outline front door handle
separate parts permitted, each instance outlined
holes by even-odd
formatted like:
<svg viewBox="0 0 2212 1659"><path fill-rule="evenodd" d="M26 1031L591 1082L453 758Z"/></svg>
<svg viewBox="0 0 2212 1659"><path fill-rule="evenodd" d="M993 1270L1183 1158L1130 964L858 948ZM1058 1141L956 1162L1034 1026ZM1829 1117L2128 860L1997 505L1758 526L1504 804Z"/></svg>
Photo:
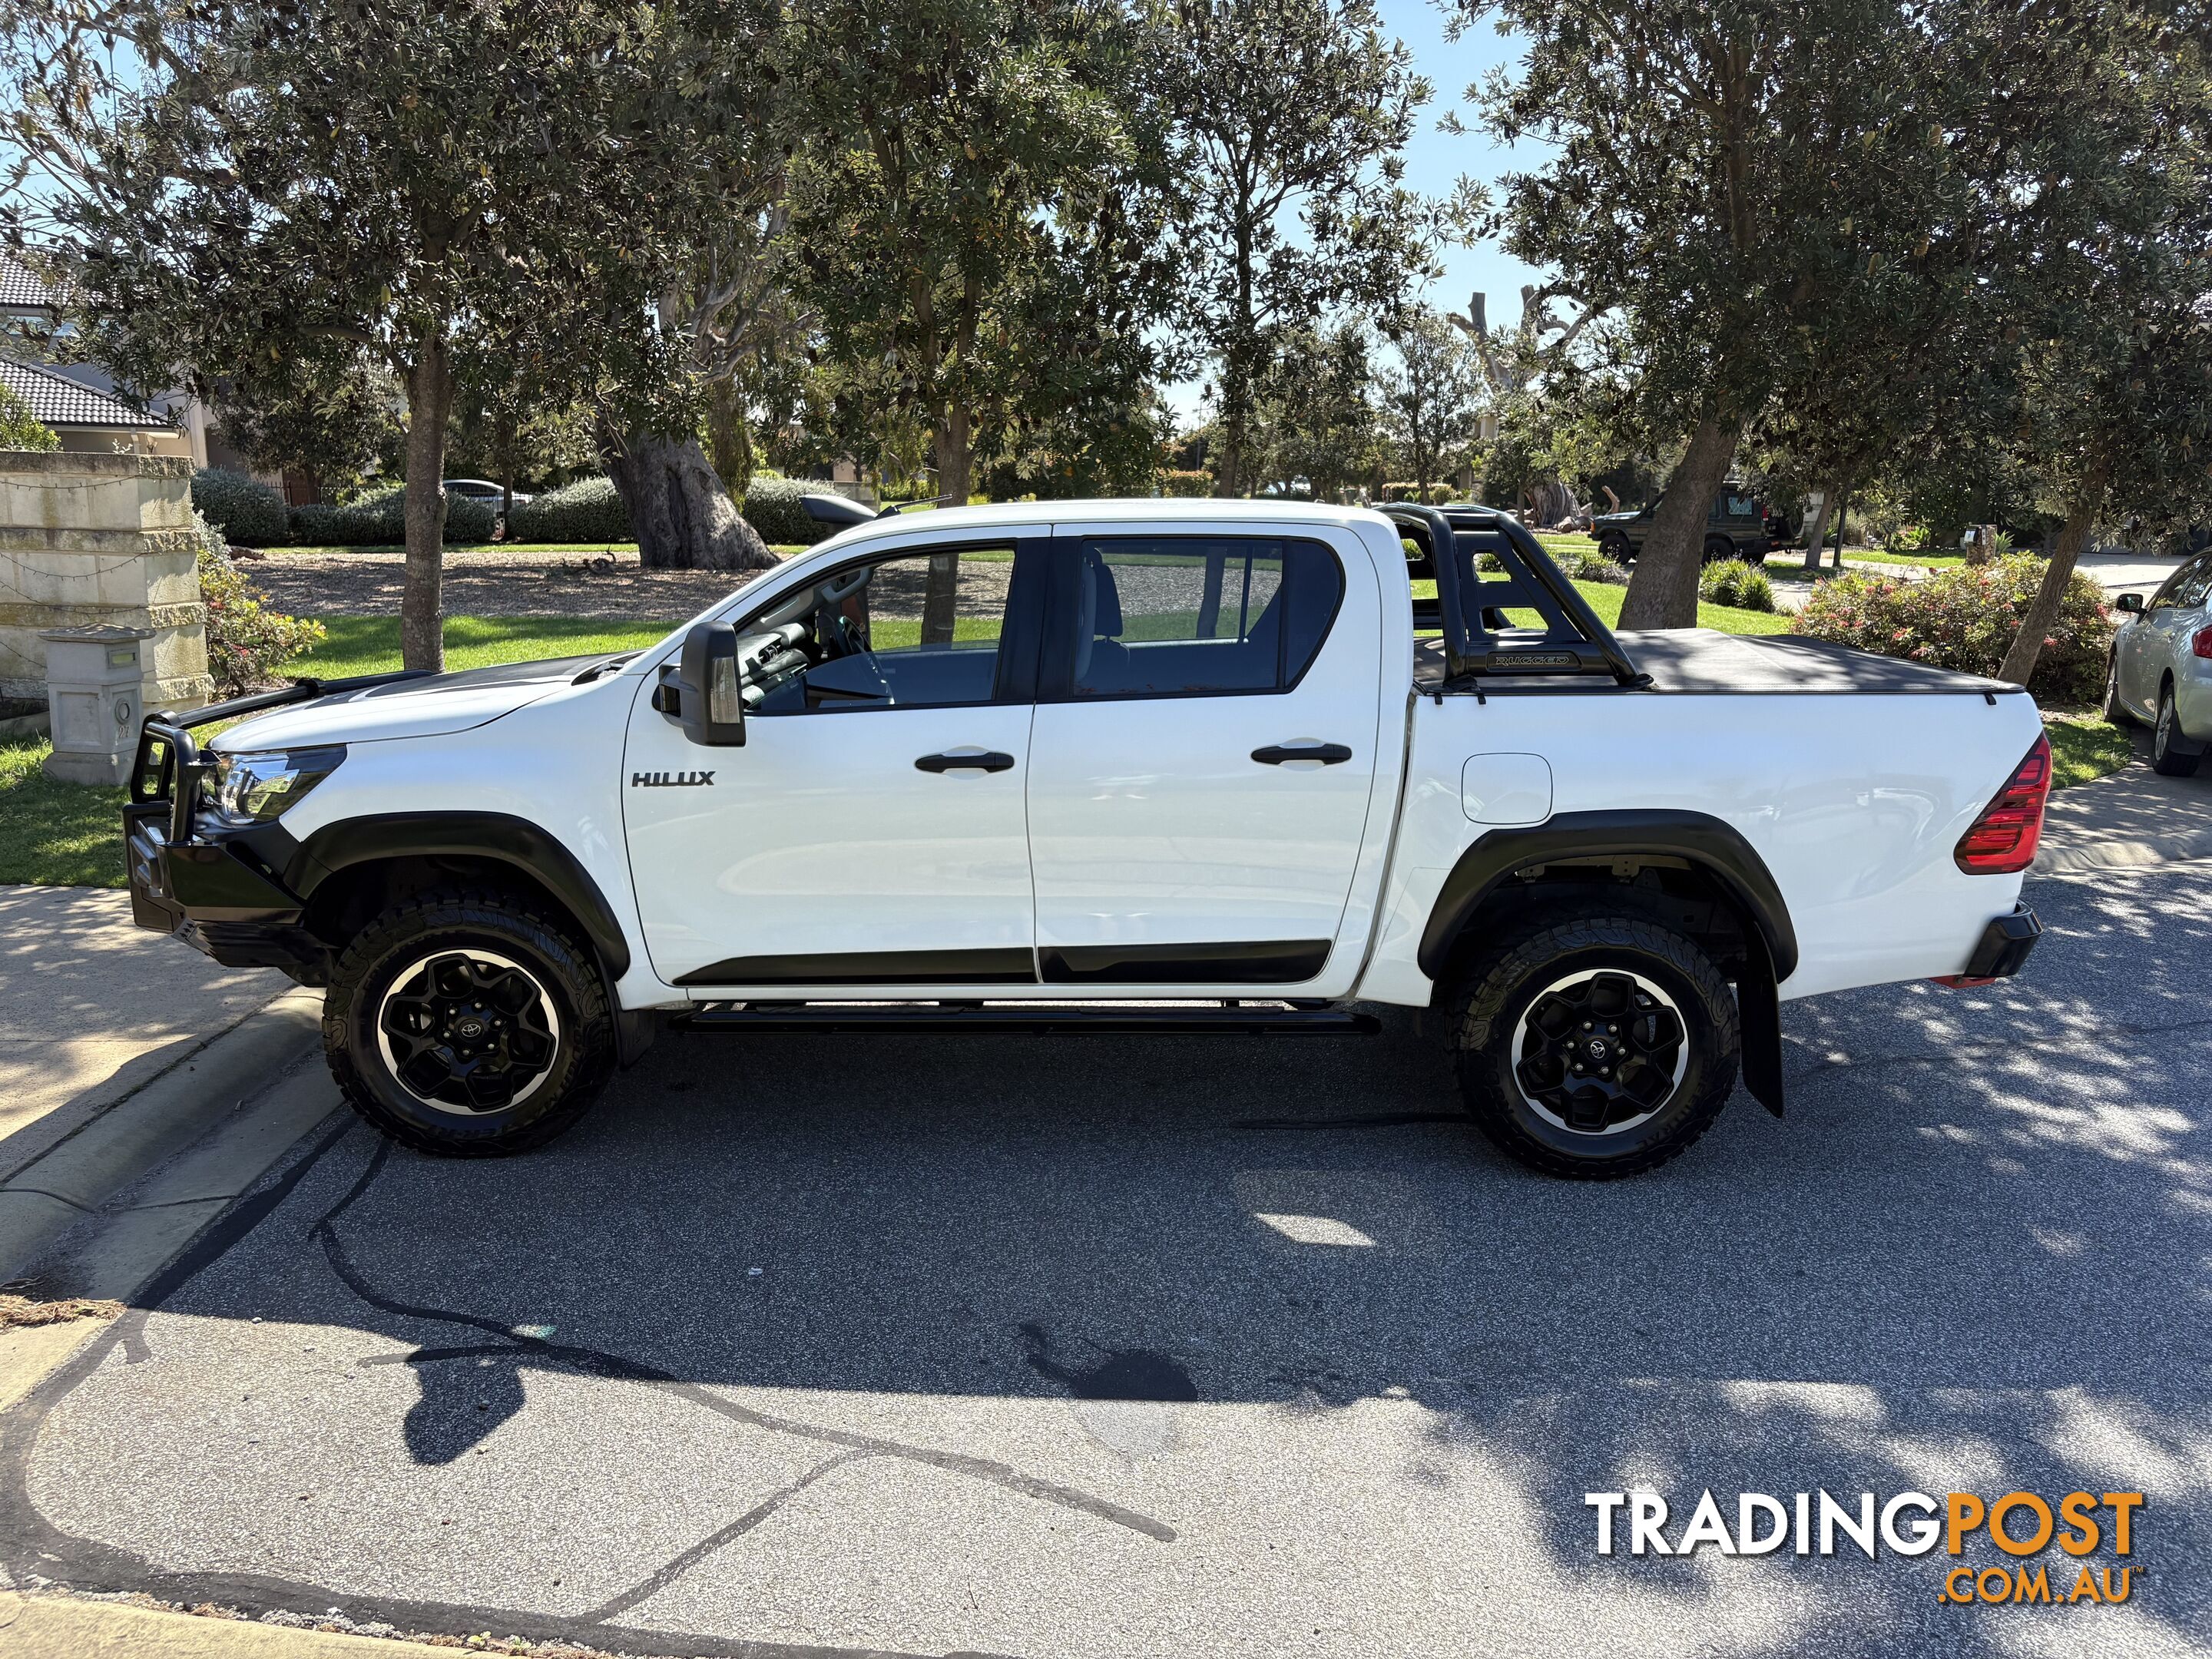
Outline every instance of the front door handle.
<svg viewBox="0 0 2212 1659"><path fill-rule="evenodd" d="M1273 745L1255 749L1251 754L1252 760L1261 764L1278 765L1294 761L1317 761L1327 766L1348 762L1352 757L1352 750L1341 744L1327 744L1293 747Z"/></svg>
<svg viewBox="0 0 2212 1659"><path fill-rule="evenodd" d="M917 769L935 774L970 769L993 773L1011 769L1016 764L1012 756L999 751L962 753L955 752L928 755L917 758L915 763Z"/></svg>

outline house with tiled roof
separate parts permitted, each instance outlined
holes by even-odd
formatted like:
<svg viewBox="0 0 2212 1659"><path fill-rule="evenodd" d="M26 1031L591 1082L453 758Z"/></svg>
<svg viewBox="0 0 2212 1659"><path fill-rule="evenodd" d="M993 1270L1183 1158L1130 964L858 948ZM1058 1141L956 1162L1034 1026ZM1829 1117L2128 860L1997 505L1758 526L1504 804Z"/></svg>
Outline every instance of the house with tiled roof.
<svg viewBox="0 0 2212 1659"><path fill-rule="evenodd" d="M33 340L60 319L60 305L46 280L0 250L0 324L6 325L6 337L0 339L0 383L27 404L40 420L58 433L63 449L103 453L129 449L142 453L190 458L197 467L210 465L205 407L179 391L143 404L118 391L112 377L95 364L53 362L33 357Z"/></svg>

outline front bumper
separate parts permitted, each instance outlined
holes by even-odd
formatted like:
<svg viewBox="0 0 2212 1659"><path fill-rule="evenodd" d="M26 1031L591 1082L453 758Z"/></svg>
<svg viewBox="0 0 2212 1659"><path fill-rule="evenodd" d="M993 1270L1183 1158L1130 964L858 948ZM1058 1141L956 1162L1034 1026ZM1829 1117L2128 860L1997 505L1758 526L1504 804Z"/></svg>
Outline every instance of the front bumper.
<svg viewBox="0 0 2212 1659"><path fill-rule="evenodd" d="M297 679L283 690L256 694L180 714L149 716L143 724L123 816L127 878L134 921L142 927L181 938L227 967L276 967L308 983L325 983L331 949L304 926L304 904L285 877L298 850L297 842L276 821L235 830L210 830L198 813L200 782L206 769L191 728L270 708L418 677L412 672L328 681Z"/></svg>
<svg viewBox="0 0 2212 1659"><path fill-rule="evenodd" d="M316 983L327 970L330 949L304 926L304 902L285 885L282 872L295 843L274 823L236 832L201 833L183 842L171 842L168 802L128 805L123 811L126 865L134 921L140 927L179 938L227 967L275 967Z"/></svg>

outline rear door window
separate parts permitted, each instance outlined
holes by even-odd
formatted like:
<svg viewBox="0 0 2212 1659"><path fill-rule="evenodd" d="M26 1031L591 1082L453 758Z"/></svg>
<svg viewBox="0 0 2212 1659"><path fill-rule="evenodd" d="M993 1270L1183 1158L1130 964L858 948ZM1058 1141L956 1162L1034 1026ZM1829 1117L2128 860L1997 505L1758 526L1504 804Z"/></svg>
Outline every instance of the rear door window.
<svg viewBox="0 0 2212 1659"><path fill-rule="evenodd" d="M1344 574L1334 552L1318 542L1296 538L1173 537L1084 539L1062 570L1054 634L1063 695L1075 699L1272 693L1294 686L1317 654L1343 597Z"/></svg>

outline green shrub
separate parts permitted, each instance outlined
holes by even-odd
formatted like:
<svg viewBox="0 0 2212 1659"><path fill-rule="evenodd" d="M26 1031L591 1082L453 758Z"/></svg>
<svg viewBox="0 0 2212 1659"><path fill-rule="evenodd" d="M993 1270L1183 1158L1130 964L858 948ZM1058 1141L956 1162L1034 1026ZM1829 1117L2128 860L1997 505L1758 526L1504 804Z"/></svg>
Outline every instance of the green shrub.
<svg viewBox="0 0 2212 1659"><path fill-rule="evenodd" d="M322 623L268 611L262 592L253 586L227 552L224 532L195 512L198 578L205 611L204 629L210 672L220 696L236 696L276 683L275 669L321 643L326 634Z"/></svg>
<svg viewBox="0 0 2212 1659"><path fill-rule="evenodd" d="M1163 496L1178 498L1200 498L1211 496L1216 484L1212 474L1202 470L1164 470L1158 474L1160 491Z"/></svg>
<svg viewBox="0 0 2212 1659"><path fill-rule="evenodd" d="M50 453L60 449L59 437L53 430L37 419L27 404L9 388L0 386L0 450L9 450Z"/></svg>
<svg viewBox="0 0 2212 1659"><path fill-rule="evenodd" d="M349 503L304 506L291 509L292 540L301 545L401 545L405 542L404 485L395 485L362 496ZM449 491L447 495L444 539L447 544L489 541L496 516L490 505Z"/></svg>
<svg viewBox="0 0 2212 1659"><path fill-rule="evenodd" d="M245 474L228 469L207 468L195 471L191 489L192 506L233 543L255 548L284 544L289 538L289 510L281 493Z"/></svg>
<svg viewBox="0 0 2212 1659"><path fill-rule="evenodd" d="M1885 550L1903 554L1918 554L1925 552L1930 545L1931 535L1927 526L1914 524L1898 526L1887 536L1884 542Z"/></svg>
<svg viewBox="0 0 2212 1659"><path fill-rule="evenodd" d="M821 487L804 481L756 475L750 481L741 507L743 515L765 543L811 545L824 539L831 529L809 517L800 498Z"/></svg>
<svg viewBox="0 0 2212 1659"><path fill-rule="evenodd" d="M1699 580L1699 597L1706 602L1739 609L1771 612L1776 610L1771 582L1764 570L1742 560L1732 559L1705 565Z"/></svg>
<svg viewBox="0 0 2212 1659"><path fill-rule="evenodd" d="M628 542L636 539L628 511L611 480L601 476L580 479L516 506L508 515L506 539L512 542L554 543Z"/></svg>
<svg viewBox="0 0 2212 1659"><path fill-rule="evenodd" d="M1554 556L1573 580L1626 587L1630 581L1630 573L1626 567L1593 551L1577 551Z"/></svg>
<svg viewBox="0 0 2212 1659"><path fill-rule="evenodd" d="M1855 573L1819 586L1800 617L1799 629L1807 635L1962 672L1994 677L2043 578L2045 562L2033 555L2016 555L1977 567L1949 566L1919 581ZM2045 702L2076 704L2092 702L2101 690L2114 625L2097 584L2077 571L2068 582L2057 621L2043 647L2029 690Z"/></svg>

